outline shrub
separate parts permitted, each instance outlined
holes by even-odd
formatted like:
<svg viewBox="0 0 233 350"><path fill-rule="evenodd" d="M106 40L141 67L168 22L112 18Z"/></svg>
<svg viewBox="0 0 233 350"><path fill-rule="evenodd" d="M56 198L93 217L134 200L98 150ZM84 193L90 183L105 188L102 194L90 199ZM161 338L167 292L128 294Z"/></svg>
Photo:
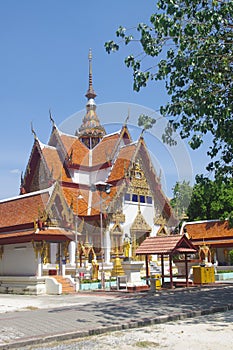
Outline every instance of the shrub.
<svg viewBox="0 0 233 350"><path fill-rule="evenodd" d="M230 250L229 253L230 265L233 265L233 250Z"/></svg>

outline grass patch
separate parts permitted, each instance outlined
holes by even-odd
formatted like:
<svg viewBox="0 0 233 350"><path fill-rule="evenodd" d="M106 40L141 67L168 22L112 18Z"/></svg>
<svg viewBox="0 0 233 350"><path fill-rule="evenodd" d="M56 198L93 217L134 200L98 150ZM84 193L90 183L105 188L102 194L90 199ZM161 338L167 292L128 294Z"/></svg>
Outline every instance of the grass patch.
<svg viewBox="0 0 233 350"><path fill-rule="evenodd" d="M24 309L31 310L38 310L38 307L32 306L28 306Z"/></svg>
<svg viewBox="0 0 233 350"><path fill-rule="evenodd" d="M155 342L147 341L139 341L135 343L135 347L136 346L140 348L147 348L152 346L155 347L159 346L160 344Z"/></svg>

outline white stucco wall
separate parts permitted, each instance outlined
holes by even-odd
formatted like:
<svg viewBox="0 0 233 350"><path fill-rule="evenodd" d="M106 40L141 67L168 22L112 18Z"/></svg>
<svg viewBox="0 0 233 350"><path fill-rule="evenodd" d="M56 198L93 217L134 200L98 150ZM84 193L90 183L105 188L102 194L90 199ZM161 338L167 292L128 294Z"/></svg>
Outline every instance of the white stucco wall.
<svg viewBox="0 0 233 350"><path fill-rule="evenodd" d="M0 274L7 276L35 276L37 271L37 260L35 257L34 251L31 243L24 243L20 244L4 245L4 252L1 260L0 261Z"/></svg>
<svg viewBox="0 0 233 350"><path fill-rule="evenodd" d="M72 175L71 173L72 177L72 181L76 183L81 183L90 184L90 174L86 172L84 172L77 170L73 170Z"/></svg>
<svg viewBox="0 0 233 350"><path fill-rule="evenodd" d="M109 169L111 168L107 168L103 169L97 169L96 171L90 172L85 172L78 170L74 170L71 174L73 182L81 184L90 185L100 181L105 181L109 173Z"/></svg>
<svg viewBox="0 0 233 350"><path fill-rule="evenodd" d="M123 212L125 215L125 222L123 225L122 224L124 233L130 234L130 229L138 213L138 203L128 202L124 202L123 207ZM141 213L145 219L147 223L151 228L151 230L152 228L151 235L155 235L156 232L154 232L155 228L154 227L153 221L154 217L154 209L153 205L145 204L140 204L140 207Z"/></svg>

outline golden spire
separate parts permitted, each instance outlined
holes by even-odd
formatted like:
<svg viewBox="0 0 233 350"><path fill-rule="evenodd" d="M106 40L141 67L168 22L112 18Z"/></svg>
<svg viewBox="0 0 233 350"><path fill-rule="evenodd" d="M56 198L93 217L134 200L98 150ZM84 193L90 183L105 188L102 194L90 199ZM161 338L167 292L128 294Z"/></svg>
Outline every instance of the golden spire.
<svg viewBox="0 0 233 350"><path fill-rule="evenodd" d="M97 96L93 88L92 75L92 51L93 50L89 49L89 53L88 57L89 63L89 85L88 90L85 96L89 99L93 99Z"/></svg>
<svg viewBox="0 0 233 350"><path fill-rule="evenodd" d="M76 134L89 149L94 148L100 141L106 133L106 132L103 126L101 126L99 119L96 113L96 105L94 99L97 96L93 88L92 81L92 52L90 48L88 57L89 61L89 85L88 90L85 96L86 96L88 100L86 106L86 113L83 118L82 123Z"/></svg>

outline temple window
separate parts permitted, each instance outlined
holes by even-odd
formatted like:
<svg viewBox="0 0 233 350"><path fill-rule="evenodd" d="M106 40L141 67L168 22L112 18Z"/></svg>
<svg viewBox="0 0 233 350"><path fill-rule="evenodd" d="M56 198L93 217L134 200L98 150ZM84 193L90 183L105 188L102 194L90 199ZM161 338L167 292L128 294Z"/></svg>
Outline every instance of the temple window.
<svg viewBox="0 0 233 350"><path fill-rule="evenodd" d="M139 197L140 199L140 203L145 203L145 196L144 195L140 195Z"/></svg>
<svg viewBox="0 0 233 350"><path fill-rule="evenodd" d="M126 193L125 196L125 201L130 201L131 197L130 199L130 193Z"/></svg>

